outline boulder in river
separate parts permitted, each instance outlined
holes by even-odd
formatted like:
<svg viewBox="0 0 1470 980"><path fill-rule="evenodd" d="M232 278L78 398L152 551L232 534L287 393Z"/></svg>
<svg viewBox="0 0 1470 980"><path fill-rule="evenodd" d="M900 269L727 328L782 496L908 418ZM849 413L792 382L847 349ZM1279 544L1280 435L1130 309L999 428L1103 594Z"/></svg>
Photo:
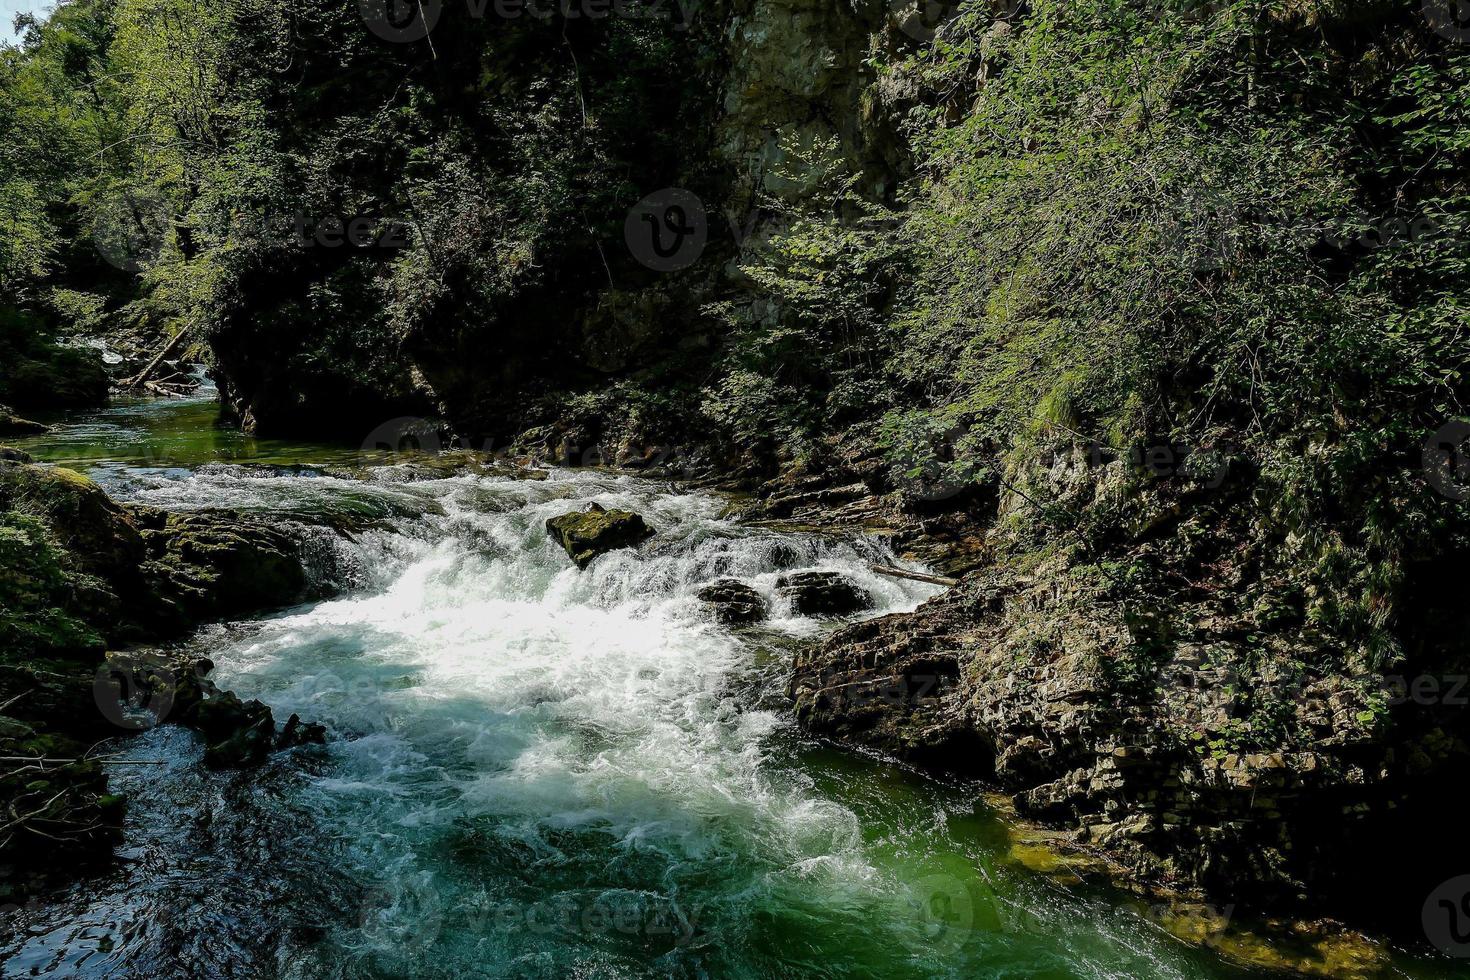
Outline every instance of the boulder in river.
<svg viewBox="0 0 1470 980"><path fill-rule="evenodd" d="M277 748L285 749L308 745L326 745L326 729L323 725L303 722L298 715L293 713L283 727L277 739Z"/></svg>
<svg viewBox="0 0 1470 980"><path fill-rule="evenodd" d="M578 567L584 569L599 555L614 550L635 547L656 533L639 515L627 511L606 509L593 502L586 511L569 513L546 521L546 532L564 548Z"/></svg>
<svg viewBox="0 0 1470 980"><path fill-rule="evenodd" d="M197 705L192 713L192 725L204 738L206 746L204 761L207 766L216 769L242 768L261 764L276 745L276 733L271 709L257 700L243 702L232 692L224 692Z"/></svg>
<svg viewBox="0 0 1470 980"><path fill-rule="evenodd" d="M172 513L136 506L127 509L141 530L148 549L147 573L157 582L159 594L175 603L191 622L244 615L253 611L287 605L306 596L308 582L297 539L274 523L254 516L224 510L189 513Z"/></svg>
<svg viewBox="0 0 1470 980"><path fill-rule="evenodd" d="M0 437L8 437L13 438L41 434L49 431L49 426L16 416L6 406L0 406Z"/></svg>
<svg viewBox="0 0 1470 980"><path fill-rule="evenodd" d="M699 599L710 607L717 621L726 625L746 625L764 620L767 612L765 600L758 591L746 584L734 579L722 579L703 588L696 594Z"/></svg>
<svg viewBox="0 0 1470 980"><path fill-rule="evenodd" d="M858 585L839 573L827 571L794 573L782 576L777 583L777 591L790 600L793 613L803 616L841 616L857 612L871 605L870 597Z"/></svg>
<svg viewBox="0 0 1470 980"><path fill-rule="evenodd" d="M0 510L13 510L41 520L48 526L59 544L71 553L81 570L111 581L131 579L144 555L143 541L123 510L86 476L66 468L0 463Z"/></svg>

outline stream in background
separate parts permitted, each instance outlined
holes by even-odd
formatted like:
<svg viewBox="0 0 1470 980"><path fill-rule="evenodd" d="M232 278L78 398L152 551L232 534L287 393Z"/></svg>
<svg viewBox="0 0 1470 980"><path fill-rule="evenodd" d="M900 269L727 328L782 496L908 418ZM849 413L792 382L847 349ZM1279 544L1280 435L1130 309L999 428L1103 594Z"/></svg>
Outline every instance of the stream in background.
<svg viewBox="0 0 1470 980"><path fill-rule="evenodd" d="M1006 826L978 801L979 787L933 781L877 760L836 751L809 740L791 722L783 691L792 648L838 625L792 616L774 597L782 571L824 568L849 574L875 597L873 616L913 608L934 589L872 575L868 563L895 559L874 539L836 540L743 527L722 518L723 500L607 472L556 470L544 482L472 475L410 483L386 468L370 481L339 480L302 464L357 461L362 454L341 447L252 440L215 424L216 406L206 399L125 403L19 445L38 457L86 470L116 497L176 509L225 507L282 514L351 513L364 528L320 563L343 595L253 621L207 628L179 647L216 660L219 685L329 727L330 745L279 754L259 773L208 773L194 735L167 725L119 745L130 760L157 764L117 767L113 784L132 800L121 867L21 916L25 932L0 939L3 976L380 977L1223 977L1257 975L1173 939L1155 918L1102 883L1063 883L1017 863ZM641 512L659 534L639 552L613 552L579 573L544 533L544 520L594 502ZM711 624L692 593L723 576L743 578L774 600L771 622L737 634Z"/></svg>

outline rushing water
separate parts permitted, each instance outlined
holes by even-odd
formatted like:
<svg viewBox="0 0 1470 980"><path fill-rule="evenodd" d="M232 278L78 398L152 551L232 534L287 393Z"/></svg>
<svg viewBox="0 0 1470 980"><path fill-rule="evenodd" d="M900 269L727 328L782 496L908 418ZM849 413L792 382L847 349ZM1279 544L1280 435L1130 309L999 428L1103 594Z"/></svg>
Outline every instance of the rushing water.
<svg viewBox="0 0 1470 980"><path fill-rule="evenodd" d="M221 685L329 726L329 746L277 755L261 773L208 773L193 735L167 725L123 744L114 784L132 798L122 866L18 917L25 930L0 941L4 975L303 977L1205 977L1247 975L1210 953L1183 945L1105 886L1061 883L1014 862L1009 834L971 786L948 785L813 743L793 727L781 694L792 645L835 627L782 609L761 628L735 633L711 624L692 595L701 584L736 575L774 599L775 577L789 569L834 569L854 577L876 598L872 615L912 608L933 590L871 575L868 562L893 558L874 540L829 540L743 527L722 518L722 500L605 472L555 471L543 482L472 476L408 483L387 470L371 482L339 480L310 469L237 464L346 458L331 447L256 446L212 424L206 402L124 405L27 444L32 453L86 467L117 496L179 509L222 506L281 513L344 510L376 519L324 564L347 590L339 598L205 630L182 646L215 659ZM580 573L544 535L544 520L592 501L642 512L659 535L640 551L608 554Z"/></svg>

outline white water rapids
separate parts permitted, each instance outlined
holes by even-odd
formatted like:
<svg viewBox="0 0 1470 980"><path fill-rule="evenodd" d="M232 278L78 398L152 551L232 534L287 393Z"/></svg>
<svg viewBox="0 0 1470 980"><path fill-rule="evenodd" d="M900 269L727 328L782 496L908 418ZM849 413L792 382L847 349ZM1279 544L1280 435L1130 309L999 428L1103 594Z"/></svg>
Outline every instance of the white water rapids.
<svg viewBox="0 0 1470 980"><path fill-rule="evenodd" d="M207 628L183 647L216 660L219 685L329 727L329 746L278 754L260 774L204 772L195 736L167 725L123 745L130 759L158 764L121 770L113 781L132 798L124 868L33 914L30 933L0 943L5 975L319 977L1228 976L1227 972L1110 900L1061 890L996 856L1006 850L1005 829L976 802L976 788L944 785L812 743L793 727L783 693L794 643L816 639L838 624L793 616L774 589L783 572L822 568L847 574L873 598L867 617L913 608L935 589L871 574L868 563L895 559L874 539L835 540L745 527L721 517L724 500L604 472L558 471L542 482L467 476L422 482L368 481L232 466L166 470L121 466L96 471L118 497L171 508L230 507L282 515L354 515L353 541L322 547L321 564L346 593L257 621ZM545 534L544 520L593 503L640 512L659 533L640 549L608 553L580 572ZM693 593L722 576L743 579L769 598L772 620L742 632L716 626Z"/></svg>

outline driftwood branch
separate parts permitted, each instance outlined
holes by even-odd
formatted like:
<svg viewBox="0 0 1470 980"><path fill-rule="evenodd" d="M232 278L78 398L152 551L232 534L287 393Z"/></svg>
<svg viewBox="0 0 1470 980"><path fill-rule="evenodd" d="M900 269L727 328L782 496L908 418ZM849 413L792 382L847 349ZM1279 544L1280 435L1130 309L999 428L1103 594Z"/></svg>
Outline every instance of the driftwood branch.
<svg viewBox="0 0 1470 980"><path fill-rule="evenodd" d="M103 764L120 765L162 765L166 763L162 760L126 760L107 757L100 757L89 759L61 759L27 756L18 757L0 757L0 762L25 762L58 765L65 765L86 762L98 762Z"/></svg>
<svg viewBox="0 0 1470 980"><path fill-rule="evenodd" d="M890 566L871 564L869 569L878 574L894 578L910 580L943 587L953 587L959 584L959 580L947 577L935 576L914 572Z"/></svg>
<svg viewBox="0 0 1470 980"><path fill-rule="evenodd" d="M184 328L174 335L164 346L147 366L140 373L124 382L124 387L139 387L145 384L159 365L165 360L190 332L188 328Z"/></svg>

